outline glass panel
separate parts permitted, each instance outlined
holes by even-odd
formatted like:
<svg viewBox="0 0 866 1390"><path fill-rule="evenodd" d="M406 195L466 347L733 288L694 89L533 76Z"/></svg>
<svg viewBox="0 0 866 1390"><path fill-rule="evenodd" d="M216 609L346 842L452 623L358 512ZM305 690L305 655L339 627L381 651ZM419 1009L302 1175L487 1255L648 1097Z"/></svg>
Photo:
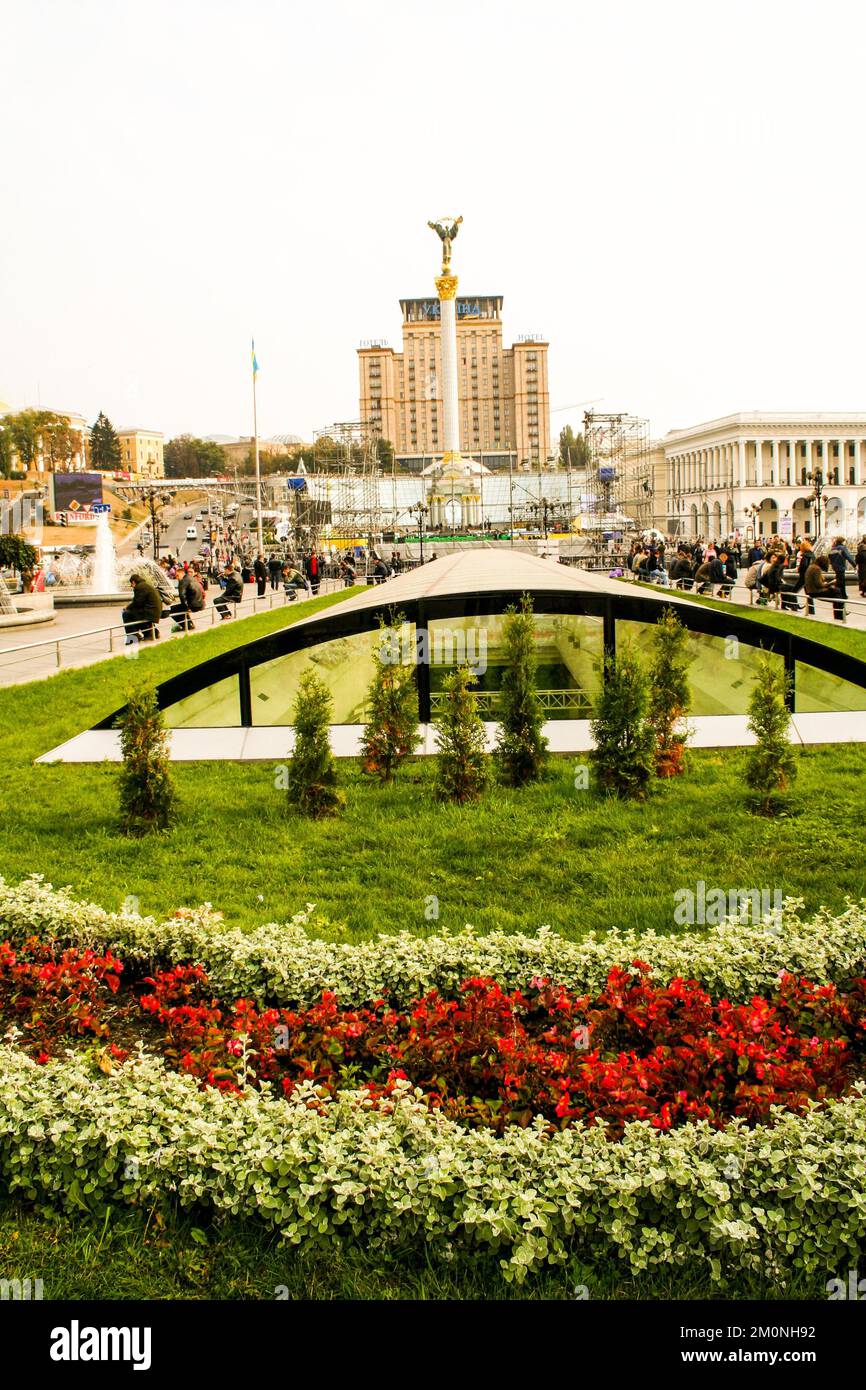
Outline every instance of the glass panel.
<svg viewBox="0 0 866 1390"><path fill-rule="evenodd" d="M536 682L546 719L575 719L588 717L600 688L603 653L603 619L594 616L535 613L534 618L537 671ZM503 664L502 637L504 615L482 615L433 620L430 624L431 702L433 715L441 704L443 680L450 670L465 662L476 672L476 686L482 718L494 720L498 717Z"/></svg>
<svg viewBox="0 0 866 1390"><path fill-rule="evenodd" d="M692 697L691 713L695 715L743 715L748 713L748 702L757 672L756 660L760 649L732 638L724 638L690 631L688 638L690 661L688 674ZM617 619L617 642L624 638L630 638L648 666L655 624ZM774 659L783 666L783 656L776 655Z"/></svg>
<svg viewBox="0 0 866 1390"><path fill-rule="evenodd" d="M337 724L361 724L367 718L367 696L374 672L374 650L380 639L379 628L323 642L251 668L250 677L253 726L290 725L293 721L293 712L301 675L308 668L313 669L326 685L333 699L332 723ZM414 624L404 624L401 630L400 660L414 661L415 651Z"/></svg>
<svg viewBox="0 0 866 1390"><path fill-rule="evenodd" d="M165 723L171 728L221 727L240 727L240 705L238 675L233 675L178 701L164 710Z"/></svg>
<svg viewBox="0 0 866 1390"><path fill-rule="evenodd" d="M866 689L807 664L797 661L795 675L795 713L866 710Z"/></svg>

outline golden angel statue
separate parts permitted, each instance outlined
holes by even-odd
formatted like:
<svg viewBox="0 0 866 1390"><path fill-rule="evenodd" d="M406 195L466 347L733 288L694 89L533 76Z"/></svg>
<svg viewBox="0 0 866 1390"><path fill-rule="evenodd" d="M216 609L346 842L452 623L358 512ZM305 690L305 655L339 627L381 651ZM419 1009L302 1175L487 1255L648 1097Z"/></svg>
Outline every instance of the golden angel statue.
<svg viewBox="0 0 866 1390"><path fill-rule="evenodd" d="M428 226L435 231L441 240L443 249L442 272L446 273L450 270L451 250L451 244L457 235L459 226L462 222L462 215L455 218L443 218L441 222L428 221Z"/></svg>

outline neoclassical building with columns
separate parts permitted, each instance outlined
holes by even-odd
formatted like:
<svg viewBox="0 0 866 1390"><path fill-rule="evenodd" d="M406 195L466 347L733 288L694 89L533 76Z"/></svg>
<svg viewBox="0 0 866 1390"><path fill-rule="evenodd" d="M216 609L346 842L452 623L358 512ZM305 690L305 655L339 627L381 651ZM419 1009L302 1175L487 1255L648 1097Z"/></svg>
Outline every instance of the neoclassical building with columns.
<svg viewBox="0 0 866 1390"><path fill-rule="evenodd" d="M670 431L664 439L668 529L674 535L724 538L738 531L744 535L814 536L817 532L843 534L852 539L866 532L866 413L774 413L749 412L730 415L686 429ZM814 488L817 480L822 490L819 522Z"/></svg>

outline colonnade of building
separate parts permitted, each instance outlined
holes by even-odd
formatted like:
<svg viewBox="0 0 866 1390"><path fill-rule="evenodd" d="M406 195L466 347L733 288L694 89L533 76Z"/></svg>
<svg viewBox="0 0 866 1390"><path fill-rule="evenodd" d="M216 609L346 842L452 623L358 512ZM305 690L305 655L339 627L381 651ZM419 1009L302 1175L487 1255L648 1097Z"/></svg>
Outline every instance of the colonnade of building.
<svg viewBox="0 0 866 1390"><path fill-rule="evenodd" d="M757 439L742 438L704 447L672 452L667 454L669 492L673 495L750 486L803 486L807 475L820 470L825 484L862 486L863 482L863 437L835 437L831 435L823 438Z"/></svg>
<svg viewBox="0 0 866 1390"><path fill-rule="evenodd" d="M429 498L429 527L434 528L441 525L448 526L450 522L446 509L447 504L451 502L460 507L460 519L458 524L468 527L480 527L482 523L481 498L479 494L467 493L447 497L437 494L431 494Z"/></svg>

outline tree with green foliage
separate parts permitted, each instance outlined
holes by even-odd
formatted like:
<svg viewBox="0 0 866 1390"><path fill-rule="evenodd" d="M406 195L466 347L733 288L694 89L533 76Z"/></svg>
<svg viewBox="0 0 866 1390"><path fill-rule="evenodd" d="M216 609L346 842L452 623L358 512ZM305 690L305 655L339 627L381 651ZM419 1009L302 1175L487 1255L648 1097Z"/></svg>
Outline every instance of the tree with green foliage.
<svg viewBox="0 0 866 1390"><path fill-rule="evenodd" d="M379 640L373 652L374 672L368 695L369 714L362 740L363 769L384 782L391 782L402 764L414 751L420 739L418 728L418 699L414 665L402 661L401 639L403 619L401 614L390 623L380 625Z"/></svg>
<svg viewBox="0 0 866 1390"><path fill-rule="evenodd" d="M338 790L336 767L329 740L332 700L329 692L314 670L308 668L301 675L293 716L295 732L295 749L289 765L287 784L290 804L302 814L315 819L336 814L344 802L344 795Z"/></svg>
<svg viewBox="0 0 866 1390"><path fill-rule="evenodd" d="M101 471L115 471L121 469L121 446L114 427L104 412L101 411L91 428L90 443L90 456L93 467Z"/></svg>
<svg viewBox="0 0 866 1390"><path fill-rule="evenodd" d="M141 684L129 690L126 708L119 717L122 764L119 781L121 827L126 834L140 835L168 828L176 818L177 798L170 770L168 731L152 685Z"/></svg>
<svg viewBox="0 0 866 1390"><path fill-rule="evenodd" d="M39 459L43 458L51 468L60 469L67 467L80 447L80 436L71 429L66 418L51 411L28 409L3 416L0 433L0 470L7 478L17 471L24 473L31 470Z"/></svg>
<svg viewBox="0 0 866 1390"><path fill-rule="evenodd" d="M165 477L186 478L184 477L211 477L223 474L227 471L227 462L224 450L217 442L205 440L186 434L172 439L164 447Z"/></svg>
<svg viewBox="0 0 866 1390"><path fill-rule="evenodd" d="M784 806L786 794L797 773L796 757L788 736L790 716L787 700L791 687L791 681L777 655L763 650L756 657L756 674L749 700L748 728L755 736L756 742L747 752L745 782L755 794L755 807L762 815L773 815Z"/></svg>
<svg viewBox="0 0 866 1390"><path fill-rule="evenodd" d="M393 444L390 440L383 438L378 438L376 442L377 459L380 467L385 471L391 470L393 464L395 453L395 449Z"/></svg>
<svg viewBox="0 0 866 1390"><path fill-rule="evenodd" d="M8 534L0 533L0 568L10 568L14 571L33 571L37 563L38 555L35 547L18 534Z"/></svg>
<svg viewBox="0 0 866 1390"><path fill-rule="evenodd" d="M689 734L683 725L691 705L691 693L688 678L689 661L687 632L670 606L666 606L654 629L649 679L650 689L649 717L655 736L655 770L658 777L676 776L685 770L685 748Z"/></svg>
<svg viewBox="0 0 866 1390"><path fill-rule="evenodd" d="M434 721L438 753L437 766L436 794L439 800L449 800L462 804L479 798L488 782L489 762L486 750L486 733L479 713L477 696L470 688L474 680L472 671L464 665L449 673L443 681L444 702L441 711Z"/></svg>
<svg viewBox="0 0 866 1390"><path fill-rule="evenodd" d="M559 461L562 466L577 469L586 469L588 461L588 454L585 436L581 433L575 434L571 426L567 425L560 431L559 442Z"/></svg>
<svg viewBox="0 0 866 1390"><path fill-rule="evenodd" d="M605 659L605 678L595 709L591 729L595 745L591 755L602 787L624 798L646 799L653 771L656 740L655 732L649 720L649 682L630 643L624 642L619 645L615 657L609 653Z"/></svg>
<svg viewBox="0 0 866 1390"><path fill-rule="evenodd" d="M503 672L500 693L500 732L496 750L505 781L515 787L540 778L546 760L548 744L542 733L544 718L536 687L537 662L535 648L535 631L533 605L530 595L522 594L519 608L511 607L505 611L502 642Z"/></svg>

